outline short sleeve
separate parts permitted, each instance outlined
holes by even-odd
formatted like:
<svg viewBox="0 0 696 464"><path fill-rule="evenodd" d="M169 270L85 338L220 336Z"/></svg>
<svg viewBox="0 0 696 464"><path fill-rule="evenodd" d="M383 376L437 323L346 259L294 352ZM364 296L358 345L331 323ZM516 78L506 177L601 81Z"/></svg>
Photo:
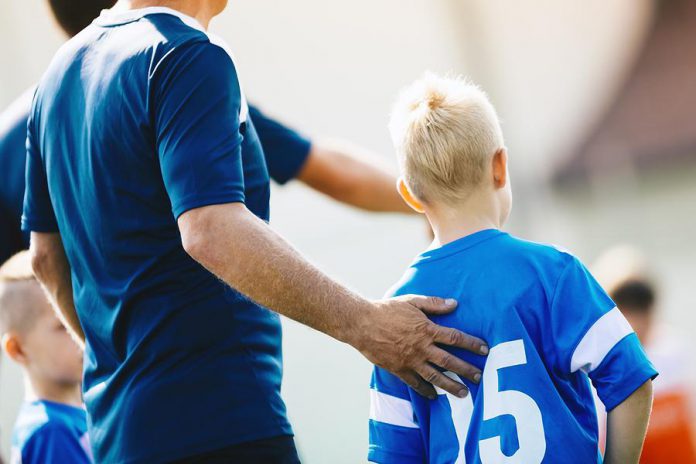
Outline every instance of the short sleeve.
<svg viewBox="0 0 696 464"><path fill-rule="evenodd" d="M598 367L589 373L590 377L600 399L608 412L612 410L624 401L634 392L647 381L656 378L658 373L648 358L636 334L632 333L624 338L613 347Z"/></svg>
<svg viewBox="0 0 696 464"><path fill-rule="evenodd" d="M22 460L22 464L91 464L90 459L77 438L67 429L63 426L54 424L49 424L37 430L25 444L21 451Z"/></svg>
<svg viewBox="0 0 696 464"><path fill-rule="evenodd" d="M157 68L156 75L153 79L151 93L157 150L164 184L170 199L173 213L176 218L188 210L208 205L238 202L244 202L244 177L241 152L242 134L241 120L242 96L235 68L231 58L222 48L207 42L197 42L176 48L166 56Z"/></svg>
<svg viewBox="0 0 696 464"><path fill-rule="evenodd" d="M49 233L58 232L58 226L49 193L46 168L42 160L35 123L35 117L36 107L34 107L28 121L26 145L27 155L25 173L26 185L24 195L24 202L21 226L24 231L44 232Z"/></svg>
<svg viewBox="0 0 696 464"><path fill-rule="evenodd" d="M372 377L370 393L369 445L368 461L383 464L422 464L426 458L423 442L407 386L397 377L381 368L375 366Z"/></svg>
<svg viewBox="0 0 696 464"><path fill-rule="evenodd" d="M655 377L657 373L645 354L632 328L615 304L583 265L574 256L569 261L558 280L551 306L550 322L553 339L550 350L555 351L550 356L555 358L557 368L564 374L570 375L580 372L589 375L596 387L600 398L609 410L624 400L643 383Z"/></svg>
<svg viewBox="0 0 696 464"><path fill-rule="evenodd" d="M264 152L269 173L273 180L280 184L284 184L290 180L296 178L309 156L311 148L311 141L293 129L269 117L252 105L250 105L250 115L258 134Z"/></svg>

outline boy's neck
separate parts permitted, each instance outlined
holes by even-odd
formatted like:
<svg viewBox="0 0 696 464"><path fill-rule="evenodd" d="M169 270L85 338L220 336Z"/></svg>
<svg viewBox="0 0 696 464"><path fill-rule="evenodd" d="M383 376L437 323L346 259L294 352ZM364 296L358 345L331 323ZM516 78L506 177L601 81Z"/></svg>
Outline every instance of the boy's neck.
<svg viewBox="0 0 696 464"><path fill-rule="evenodd" d="M64 385L43 381L39 379L33 378L27 373L24 378L26 401L43 400L69 405L77 407L81 407L83 403L81 393L80 384L68 384Z"/></svg>
<svg viewBox="0 0 696 464"><path fill-rule="evenodd" d="M443 204L433 205L425 208L425 213L433 229L435 238L434 245L441 246L477 232L488 229L498 229L502 227L501 214L498 203L491 195L475 195L455 207Z"/></svg>

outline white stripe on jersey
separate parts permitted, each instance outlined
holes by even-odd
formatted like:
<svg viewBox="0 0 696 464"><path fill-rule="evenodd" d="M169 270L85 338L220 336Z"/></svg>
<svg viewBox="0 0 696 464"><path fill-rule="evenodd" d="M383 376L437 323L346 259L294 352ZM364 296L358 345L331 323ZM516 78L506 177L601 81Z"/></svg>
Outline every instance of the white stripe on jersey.
<svg viewBox="0 0 696 464"><path fill-rule="evenodd" d="M206 32L211 43L220 47L226 52L232 61L235 67L240 88L241 99L240 118L240 123L244 123L247 122L249 112L247 99L246 98L242 81L239 71L236 67L236 61L234 55L229 46L221 37L211 33Z"/></svg>
<svg viewBox="0 0 696 464"><path fill-rule="evenodd" d="M576 348L571 359L571 372L575 372L581 370L586 373L591 372L597 368L614 346L633 331L630 325L618 308L615 307L598 319L586 333Z"/></svg>
<svg viewBox="0 0 696 464"><path fill-rule="evenodd" d="M370 419L381 423L410 428L419 428L418 424L414 421L414 413L412 405L409 401L374 390L370 388Z"/></svg>

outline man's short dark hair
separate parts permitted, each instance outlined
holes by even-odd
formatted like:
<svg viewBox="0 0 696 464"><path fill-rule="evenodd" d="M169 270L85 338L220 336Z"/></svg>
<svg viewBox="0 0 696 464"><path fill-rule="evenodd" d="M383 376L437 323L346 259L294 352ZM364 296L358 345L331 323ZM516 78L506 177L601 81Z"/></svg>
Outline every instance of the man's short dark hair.
<svg viewBox="0 0 696 464"><path fill-rule="evenodd" d="M652 313L656 297L656 292L653 284L645 280L637 279L631 279L619 285L612 291L610 295L620 310L634 313L647 314Z"/></svg>
<svg viewBox="0 0 696 464"><path fill-rule="evenodd" d="M101 10L111 8L116 2L116 0L49 0L49 4L56 19L63 30L71 37L78 33L87 26L100 14Z"/></svg>

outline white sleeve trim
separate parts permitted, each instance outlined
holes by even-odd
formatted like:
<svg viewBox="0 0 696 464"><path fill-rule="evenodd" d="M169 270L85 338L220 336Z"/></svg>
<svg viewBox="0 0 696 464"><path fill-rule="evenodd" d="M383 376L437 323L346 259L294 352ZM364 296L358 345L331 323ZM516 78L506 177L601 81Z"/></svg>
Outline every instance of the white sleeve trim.
<svg viewBox="0 0 696 464"><path fill-rule="evenodd" d="M571 372L575 372L581 370L586 373L590 373L598 367L614 346L633 331L630 325L618 308L615 307L597 320L587 332L577 346L571 358Z"/></svg>
<svg viewBox="0 0 696 464"><path fill-rule="evenodd" d="M381 423L408 428L420 428L414 420L414 414L412 405L409 401L380 392L370 388L370 419Z"/></svg>

